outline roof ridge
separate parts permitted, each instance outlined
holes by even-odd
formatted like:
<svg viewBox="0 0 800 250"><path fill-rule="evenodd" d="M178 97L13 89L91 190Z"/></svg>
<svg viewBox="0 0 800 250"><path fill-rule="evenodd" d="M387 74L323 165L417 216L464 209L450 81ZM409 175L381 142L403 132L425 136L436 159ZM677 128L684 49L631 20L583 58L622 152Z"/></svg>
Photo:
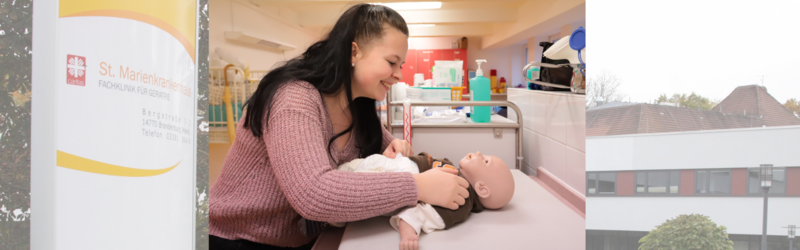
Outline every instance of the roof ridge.
<svg viewBox="0 0 800 250"><path fill-rule="evenodd" d="M745 86L738 86L728 95L716 105L711 109L712 111L718 107L720 107L720 110L717 112L722 112L720 105L731 97L736 90Z"/></svg>
<svg viewBox="0 0 800 250"><path fill-rule="evenodd" d="M599 108L601 107L605 105L605 104L600 106L596 106L586 111L591 111L603 109L610 109L624 107L630 107L642 104L646 104L644 103L632 103L628 105L618 105L618 106Z"/></svg>
<svg viewBox="0 0 800 250"><path fill-rule="evenodd" d="M782 104L770 94L767 92L764 93L776 103L784 109L782 110L786 110L792 116L796 118L798 117L794 116L794 115L793 111L789 110L787 107ZM800 119L799 117L798 119Z"/></svg>

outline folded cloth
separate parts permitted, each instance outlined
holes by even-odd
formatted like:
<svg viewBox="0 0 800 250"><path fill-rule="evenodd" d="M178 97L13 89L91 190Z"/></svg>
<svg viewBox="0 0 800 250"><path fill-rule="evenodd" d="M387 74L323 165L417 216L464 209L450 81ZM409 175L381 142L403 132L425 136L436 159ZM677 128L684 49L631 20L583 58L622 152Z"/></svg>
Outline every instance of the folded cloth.
<svg viewBox="0 0 800 250"><path fill-rule="evenodd" d="M339 170L351 172L404 172L419 173L419 169L415 163L411 161L408 157L404 157L402 154L398 153L396 157L393 159L387 157L379 154L375 154L363 159L356 159L350 162L343 164L338 167Z"/></svg>

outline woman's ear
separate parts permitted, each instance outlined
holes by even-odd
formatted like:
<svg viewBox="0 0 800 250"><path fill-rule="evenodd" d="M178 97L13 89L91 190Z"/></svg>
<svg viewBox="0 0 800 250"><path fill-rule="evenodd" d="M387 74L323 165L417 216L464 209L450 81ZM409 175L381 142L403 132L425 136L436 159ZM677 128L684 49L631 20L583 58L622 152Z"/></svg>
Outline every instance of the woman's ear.
<svg viewBox="0 0 800 250"><path fill-rule="evenodd" d="M490 195L490 190L488 186L481 182L477 182L473 185L477 195L481 198L488 198Z"/></svg>
<svg viewBox="0 0 800 250"><path fill-rule="evenodd" d="M351 60L351 64L353 64L362 56L361 53L360 49L356 43L354 42L352 42Z"/></svg>

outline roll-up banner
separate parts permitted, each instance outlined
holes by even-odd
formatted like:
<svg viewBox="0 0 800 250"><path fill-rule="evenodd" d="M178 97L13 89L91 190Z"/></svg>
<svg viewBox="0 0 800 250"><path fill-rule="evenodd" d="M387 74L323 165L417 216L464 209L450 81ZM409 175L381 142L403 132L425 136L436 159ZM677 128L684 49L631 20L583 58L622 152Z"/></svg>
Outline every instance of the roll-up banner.
<svg viewBox="0 0 800 250"><path fill-rule="evenodd" d="M133 1L57 0L58 10L52 41L55 53L46 56L55 68L47 72L34 70L34 74L52 74L54 116L52 146L55 159L52 175L52 232L37 236L34 228L32 241L51 239L54 249L194 249L196 128L194 128L196 111L196 52L197 4L196 0L139 0ZM39 200L32 208L32 220L36 220L36 204L47 204Z"/></svg>

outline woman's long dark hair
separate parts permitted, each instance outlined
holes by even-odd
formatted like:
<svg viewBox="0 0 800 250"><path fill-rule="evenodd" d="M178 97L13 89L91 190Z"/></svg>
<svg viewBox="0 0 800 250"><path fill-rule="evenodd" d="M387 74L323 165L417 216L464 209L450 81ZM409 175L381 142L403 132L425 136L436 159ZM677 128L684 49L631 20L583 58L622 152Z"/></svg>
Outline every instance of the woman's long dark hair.
<svg viewBox="0 0 800 250"><path fill-rule="evenodd" d="M352 131L361 158L380 153L382 142L382 129L376 110L375 100L363 97L353 99L351 80L351 61L352 43L355 42L363 50L377 39L381 39L384 33L382 25L387 24L408 36L408 28L403 18L395 11L385 6L365 4L356 4L343 13L325 39L317 42L310 46L302 55L288 61L283 65L271 71L261 80L257 89L249 100L245 103L247 116L243 124L245 128L249 128L255 136L259 137L263 136L261 129L263 120L268 122L273 98L280 86L294 80L306 81L312 85L323 95L335 95L344 89L352 117L352 123L348 128L329 139L328 146L329 156L333 159L331 152L331 145L335 140L348 132ZM263 119L265 114L267 119Z"/></svg>

